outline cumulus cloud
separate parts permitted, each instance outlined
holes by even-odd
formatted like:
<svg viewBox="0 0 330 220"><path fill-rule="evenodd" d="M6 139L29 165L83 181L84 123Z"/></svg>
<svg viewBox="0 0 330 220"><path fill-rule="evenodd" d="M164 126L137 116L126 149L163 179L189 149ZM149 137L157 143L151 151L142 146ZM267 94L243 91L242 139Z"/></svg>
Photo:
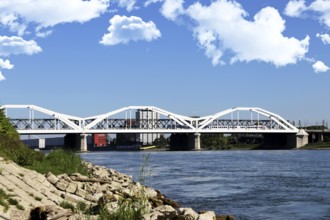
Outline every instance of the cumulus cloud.
<svg viewBox="0 0 330 220"><path fill-rule="evenodd" d="M159 2L162 2L164 0L146 0L144 4L145 7L149 6L151 4Z"/></svg>
<svg viewBox="0 0 330 220"><path fill-rule="evenodd" d="M41 47L33 40L31 40L27 41L20 37L16 36L10 36L12 37L4 36L0 36L0 56L7 56L12 55L25 54L30 55L38 53L42 51Z"/></svg>
<svg viewBox="0 0 330 220"><path fill-rule="evenodd" d="M0 81L6 80L5 79L5 78L0 70Z"/></svg>
<svg viewBox="0 0 330 220"><path fill-rule="evenodd" d="M0 58L0 69L12 69L14 66L15 65L11 64L9 60L4 60ZM5 79L5 78L1 71L0 72L0 81L6 80Z"/></svg>
<svg viewBox="0 0 330 220"><path fill-rule="evenodd" d="M318 62L315 62L312 66L314 70L315 73L320 73L329 71L329 67L326 65L321 61L316 61Z"/></svg>
<svg viewBox="0 0 330 220"><path fill-rule="evenodd" d="M324 44L330 44L330 35L328 34L323 34L317 33L316 36L317 37L321 39Z"/></svg>
<svg viewBox="0 0 330 220"><path fill-rule="evenodd" d="M287 16L295 17L299 17L307 8L304 0L292 0L287 4L285 9L284 12Z"/></svg>
<svg viewBox="0 0 330 220"><path fill-rule="evenodd" d="M91 0L87 1L83 0L43 0L0 0L0 20L1 24L7 26L12 31L22 35L25 31L29 23L36 24L38 29L51 27L61 23L74 22L79 22L81 23L86 22L94 18L98 17L107 10L110 0Z"/></svg>
<svg viewBox="0 0 330 220"><path fill-rule="evenodd" d="M184 0L165 0L160 10L161 14L168 19L174 21L176 20L178 16L184 14L184 10L185 11L183 6Z"/></svg>
<svg viewBox="0 0 330 220"><path fill-rule="evenodd" d="M118 0L118 3L119 7L127 8L125 9L129 12L133 10L133 9L137 9L137 6L135 6L136 2L136 0Z"/></svg>
<svg viewBox="0 0 330 220"><path fill-rule="evenodd" d="M328 0L316 0L312 1L310 5L306 5L304 0L291 0L287 5L285 11L285 13L289 16L296 17L300 17L303 11L304 12L308 13L306 12L315 13L311 16L318 18L320 22L327 26L329 29L330 27L330 1Z"/></svg>
<svg viewBox="0 0 330 220"><path fill-rule="evenodd" d="M231 63L242 61L248 62L253 61L261 61L271 63L278 67L296 63L299 60L303 59L308 50L309 42L309 35L303 39L299 40L293 37L286 37L282 34L285 29L285 22L281 17L278 11L270 6L262 9L254 16L254 20L250 21L246 19L247 13L240 4L234 1L219 0L213 2L208 6L204 6L198 2L188 7L186 13L191 19L195 21L194 34L200 45L205 51L206 56L212 59L213 66L224 62L224 55L229 56Z"/></svg>
<svg viewBox="0 0 330 220"><path fill-rule="evenodd" d="M160 31L157 28L155 24L151 21L145 22L139 17L133 16L129 17L117 15L110 19L110 25L108 29L109 33L105 34L100 42L101 44L108 45L124 44L130 41L137 41L141 40L150 41L154 40L160 37L161 35Z"/></svg>
<svg viewBox="0 0 330 220"><path fill-rule="evenodd" d="M13 63L12 65L8 59L6 60L4 60L0 58L0 68L3 69L11 69L14 67Z"/></svg>

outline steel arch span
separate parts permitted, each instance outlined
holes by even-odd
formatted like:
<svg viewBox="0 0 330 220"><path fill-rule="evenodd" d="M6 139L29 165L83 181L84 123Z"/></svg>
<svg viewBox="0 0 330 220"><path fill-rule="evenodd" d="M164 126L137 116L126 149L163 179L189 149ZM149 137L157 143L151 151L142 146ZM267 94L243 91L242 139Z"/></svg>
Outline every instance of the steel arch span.
<svg viewBox="0 0 330 220"><path fill-rule="evenodd" d="M176 114L154 106L130 106L122 108L102 114L84 118L63 114L34 105L3 105L0 108L4 110L6 116L17 130L21 134L68 134L72 133L81 134L106 133L296 133L299 131L296 127L280 116L264 109L255 107L237 107L229 109L210 115L202 117L192 117Z"/></svg>

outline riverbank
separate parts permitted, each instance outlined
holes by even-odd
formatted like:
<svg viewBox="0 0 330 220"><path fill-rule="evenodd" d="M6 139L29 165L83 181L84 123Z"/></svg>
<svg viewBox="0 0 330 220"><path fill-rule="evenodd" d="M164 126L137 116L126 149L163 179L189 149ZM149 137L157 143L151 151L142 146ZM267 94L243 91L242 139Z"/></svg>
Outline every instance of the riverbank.
<svg viewBox="0 0 330 220"><path fill-rule="evenodd" d="M197 212L189 208L180 208L179 204L169 199L158 191L149 187L141 185L141 183L133 181L132 177L118 172L114 170L84 162L90 172L89 176L76 173L69 175L65 174L55 175L51 173L44 175L22 167L10 161L0 158L0 218L13 220L17 219L46 219L45 216L49 219L111 219L111 215L119 215L117 211L121 212L122 218L116 219L143 219L147 220L163 218L168 219L211 219L226 219L228 216L219 216L216 218L214 211L201 212ZM136 209L140 213L130 213ZM143 218L131 218L139 215ZM129 214L129 218L124 217ZM129 206L132 210L128 210Z"/></svg>

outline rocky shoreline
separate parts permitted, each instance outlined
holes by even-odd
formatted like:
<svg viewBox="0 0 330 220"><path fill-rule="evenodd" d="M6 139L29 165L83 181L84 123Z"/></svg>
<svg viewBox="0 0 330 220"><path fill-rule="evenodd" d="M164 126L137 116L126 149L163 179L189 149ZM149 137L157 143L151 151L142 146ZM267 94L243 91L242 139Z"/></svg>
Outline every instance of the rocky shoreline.
<svg viewBox="0 0 330 220"><path fill-rule="evenodd" d="M137 182L133 181L132 177L107 168L85 162L91 173L90 177L75 173L71 175L63 174L57 176L51 173L44 175L28 169L21 167L13 162L0 158L0 189L13 201L17 201L17 203L7 205L7 208L0 202L0 219L9 219L13 220L30 219L98 219L99 208L104 208L110 213L119 209L121 201L129 201L143 203L143 220L169 219L202 220L225 219L233 219L233 216L218 216L212 211L197 212L190 208L181 208L178 203L167 198L157 190L144 186ZM66 208L63 204L69 204L74 210ZM89 211L86 215L86 206Z"/></svg>

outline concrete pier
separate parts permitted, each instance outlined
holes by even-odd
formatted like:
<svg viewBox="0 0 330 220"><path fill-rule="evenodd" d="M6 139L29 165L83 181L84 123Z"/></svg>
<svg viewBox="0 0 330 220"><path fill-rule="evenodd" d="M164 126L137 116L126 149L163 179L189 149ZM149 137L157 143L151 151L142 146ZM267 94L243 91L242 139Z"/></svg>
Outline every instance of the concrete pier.
<svg viewBox="0 0 330 220"><path fill-rule="evenodd" d="M67 134L64 138L64 147L66 148L77 149L83 152L86 152L87 150L87 134Z"/></svg>
<svg viewBox="0 0 330 220"><path fill-rule="evenodd" d="M198 133L190 133L186 134L172 134L170 140L170 149L173 150L199 150L201 149L200 140L200 134Z"/></svg>
<svg viewBox="0 0 330 220"><path fill-rule="evenodd" d="M86 152L87 150L87 134L80 134L80 151L82 152Z"/></svg>
<svg viewBox="0 0 330 220"><path fill-rule="evenodd" d="M308 133L307 133L302 129L300 129L298 133L287 134L283 133L272 133L264 134L263 147L266 149L288 149L299 148L307 144L308 144Z"/></svg>

